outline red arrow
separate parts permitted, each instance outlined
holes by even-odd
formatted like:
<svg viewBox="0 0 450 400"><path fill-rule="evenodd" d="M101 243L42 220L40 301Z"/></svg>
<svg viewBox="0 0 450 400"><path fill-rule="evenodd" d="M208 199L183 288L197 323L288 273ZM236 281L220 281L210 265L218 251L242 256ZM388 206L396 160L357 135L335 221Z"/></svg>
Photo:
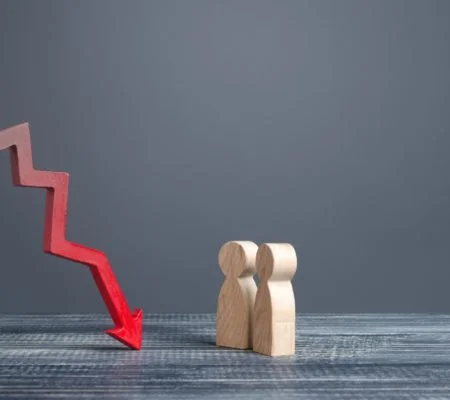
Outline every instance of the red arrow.
<svg viewBox="0 0 450 400"><path fill-rule="evenodd" d="M84 264L89 267L99 290L115 325L113 329L106 331L106 333L133 349L140 350L142 343L142 310L137 309L132 313L121 290L107 258L103 252L66 240L65 235L66 225L68 194L69 174L64 172L56 172L35 170L33 165L30 133L28 123L23 123L0 132L0 151L9 147L10 151L13 185L20 186L43 188L47 188L44 240L44 251L60 257Z"/></svg>

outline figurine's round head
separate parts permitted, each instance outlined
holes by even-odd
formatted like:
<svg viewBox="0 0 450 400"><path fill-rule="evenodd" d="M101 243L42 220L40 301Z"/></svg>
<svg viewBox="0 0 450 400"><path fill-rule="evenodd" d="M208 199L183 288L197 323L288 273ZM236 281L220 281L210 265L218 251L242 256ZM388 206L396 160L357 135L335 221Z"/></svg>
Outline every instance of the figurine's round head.
<svg viewBox="0 0 450 400"><path fill-rule="evenodd" d="M220 267L225 276L233 278L251 276L255 274L255 263L258 246L254 243L250 241L231 241L224 244L220 249L218 258Z"/></svg>
<svg viewBox="0 0 450 400"><path fill-rule="evenodd" d="M287 243L265 243L260 245L256 257L256 267L258 275L261 281L271 280L274 281L278 281L291 280L295 274L297 267L297 259L295 250L293 246Z"/></svg>

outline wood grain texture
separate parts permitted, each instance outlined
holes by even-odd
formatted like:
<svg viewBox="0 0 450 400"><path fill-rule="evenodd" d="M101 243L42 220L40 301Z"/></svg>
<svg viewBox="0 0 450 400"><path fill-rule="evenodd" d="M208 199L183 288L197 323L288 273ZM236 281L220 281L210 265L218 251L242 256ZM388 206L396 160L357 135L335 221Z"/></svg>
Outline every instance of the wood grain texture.
<svg viewBox="0 0 450 400"><path fill-rule="evenodd" d="M254 242L248 241L231 241L226 243L221 247L218 257L219 265L225 276L225 280L220 291L217 302L216 344L219 346L240 349L247 349L252 348L253 324L253 312L257 288L253 277L256 271L255 266L256 255L258 247Z"/></svg>
<svg viewBox="0 0 450 400"><path fill-rule="evenodd" d="M270 356L285 356L295 354L295 299L291 280L295 274L297 267L297 259L294 247L286 243L265 243L260 245L256 257L256 267L260 282L257 292L254 311L253 351Z"/></svg>
<svg viewBox="0 0 450 400"><path fill-rule="evenodd" d="M100 332L109 325L109 316L89 315L0 315L0 399L19 399L57 398L68 399L97 399L104 398L127 399L268 399L450 399L450 315L297 315L296 356L278 358L266 357L248 350L232 350L215 347L215 315L186 314L150 315L145 318L143 345L141 352L129 351Z"/></svg>

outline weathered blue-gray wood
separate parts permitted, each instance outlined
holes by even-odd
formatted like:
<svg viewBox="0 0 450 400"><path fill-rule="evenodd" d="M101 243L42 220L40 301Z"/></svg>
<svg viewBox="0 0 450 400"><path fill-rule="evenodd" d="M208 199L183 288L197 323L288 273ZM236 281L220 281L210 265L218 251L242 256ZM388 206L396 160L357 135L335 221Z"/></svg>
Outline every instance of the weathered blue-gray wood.
<svg viewBox="0 0 450 400"><path fill-rule="evenodd" d="M143 350L136 352L117 345L115 341L101 332L112 325L107 316L79 315L42 315L0 316L0 398L57 398L192 399L263 399L310 399L321 398L358 399L427 399L450 398L450 316L435 315L302 315L298 317L297 340L297 353L294 357L272 358L250 352L215 348L214 315L189 314L151 315L146 314Z"/></svg>

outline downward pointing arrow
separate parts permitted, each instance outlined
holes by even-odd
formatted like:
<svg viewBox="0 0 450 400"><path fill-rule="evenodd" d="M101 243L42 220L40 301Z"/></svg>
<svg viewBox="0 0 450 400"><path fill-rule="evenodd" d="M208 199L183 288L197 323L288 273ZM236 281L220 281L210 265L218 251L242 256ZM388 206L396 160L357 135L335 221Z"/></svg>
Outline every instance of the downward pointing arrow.
<svg viewBox="0 0 450 400"><path fill-rule="evenodd" d="M74 243L66 241L63 246L55 246L58 248L45 248L45 251L58 256L82 263L89 266L94 279L111 316L115 324L114 328L106 331L107 334L133 349L140 350L142 343L142 322L143 314L141 309L137 309L132 313L129 308L124 295L120 288L116 278L105 254L97 250L93 249Z"/></svg>
<svg viewBox="0 0 450 400"><path fill-rule="evenodd" d="M90 269L101 295L115 324L114 328L106 331L106 333L133 349L140 350L142 343L142 310L136 309L132 314L105 254L97 250L75 243L66 240L65 236L67 209L69 174L62 172L55 172L35 170L33 166L30 134L28 124L21 124L0 132L0 150L10 148L12 175L14 185L41 188L47 188L44 240L44 251L51 254L87 265Z"/></svg>
<svg viewBox="0 0 450 400"><path fill-rule="evenodd" d="M117 328L111 329L106 331L107 334L121 342L126 345L136 350L141 349L142 343L142 322L143 314L141 309L136 309L131 315L126 317L126 321L122 321L125 323Z"/></svg>

